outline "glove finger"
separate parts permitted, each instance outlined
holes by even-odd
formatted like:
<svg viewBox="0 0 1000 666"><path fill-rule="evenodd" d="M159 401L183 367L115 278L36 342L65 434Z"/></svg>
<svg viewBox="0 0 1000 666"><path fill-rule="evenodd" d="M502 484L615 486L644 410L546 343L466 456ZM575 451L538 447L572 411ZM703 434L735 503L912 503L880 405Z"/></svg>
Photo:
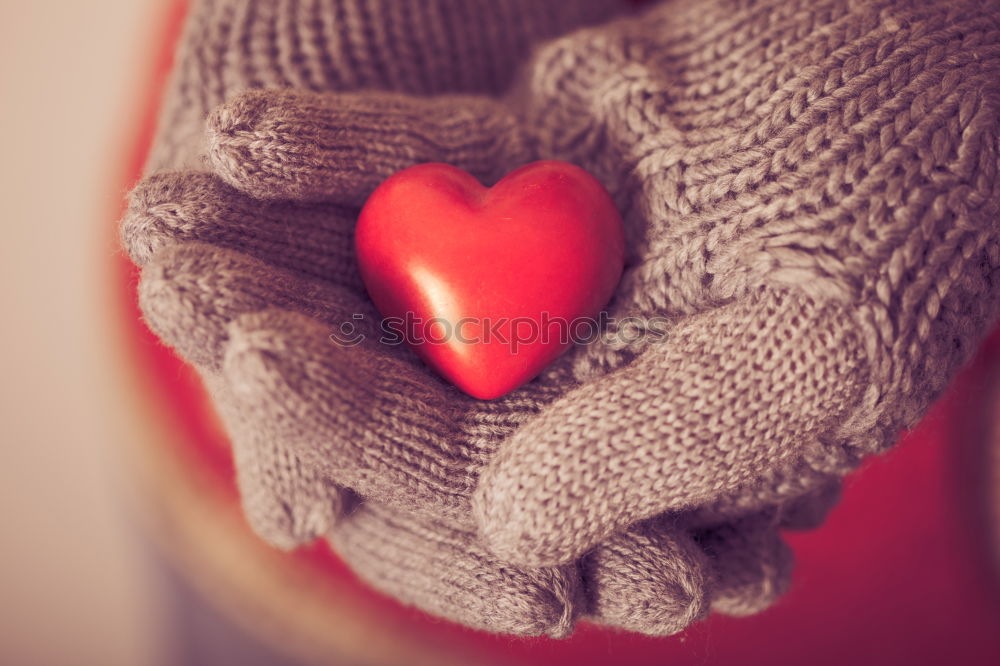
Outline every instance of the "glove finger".
<svg viewBox="0 0 1000 666"><path fill-rule="evenodd" d="M323 280L361 292L363 288L357 268L353 243L353 232L357 214L356 210L328 204L293 204L285 202L261 202L249 198L208 172L168 172L151 176L142 181L129 195L129 204L120 227L123 246L136 264L145 266L158 250L169 244L196 241L243 253L306 278Z"/></svg>
<svg viewBox="0 0 1000 666"><path fill-rule="evenodd" d="M341 485L371 500L410 512L470 522L469 501L480 471L509 433L538 412L560 391L563 365L558 363L542 378L496 401L479 403L439 379L417 362L406 348L369 339L352 346L331 343L327 326L301 314L276 310L243 316L230 330L231 341L223 367L244 412L272 428L272 434Z"/></svg>
<svg viewBox="0 0 1000 666"><path fill-rule="evenodd" d="M211 166L222 179L254 198L329 201L360 207L380 182L397 171L421 162L445 162L467 170L484 182L494 182L513 166L531 161L532 150L516 118L492 98L470 96L412 97L396 93L378 92L325 94L289 89L250 90L228 101L211 114L208 121L208 153Z"/></svg>
<svg viewBox="0 0 1000 666"><path fill-rule="evenodd" d="M139 303L148 325L168 344L191 363L210 371L220 369L230 322L243 314L274 307L302 312L328 325L327 338L334 331L349 325L369 336L376 334L378 318L369 302L351 290L315 280L308 280L240 253L201 243L192 242L167 246L157 251L143 269L138 290Z"/></svg>
<svg viewBox="0 0 1000 666"><path fill-rule="evenodd" d="M804 530L813 529L821 525L825 520L830 511L840 500L842 487L839 479L834 477L827 477L806 493L786 501L778 506L778 522L782 528L792 530Z"/></svg>
<svg viewBox="0 0 1000 666"><path fill-rule="evenodd" d="M205 379L220 415L230 435L236 471L236 477L244 513L250 526L262 539L279 548L288 550L327 535L340 519L344 508L344 492L312 466L304 464L295 453L291 451L237 408L230 395L230 387L217 375L209 375Z"/></svg>
<svg viewBox="0 0 1000 666"><path fill-rule="evenodd" d="M452 91L499 93L507 89L517 68L538 43L583 25L592 24L628 9L626 0L561 0L555 12L551 4L534 0L429 0L401 3L391 0L272 0L250 3L245 0L216 0L191 3L186 29L175 56L174 73L165 97L157 136L148 165L153 170L199 164L205 118L212 109L241 91L260 88L303 88L317 90L392 90L421 94L437 94Z"/></svg>
<svg viewBox="0 0 1000 666"><path fill-rule="evenodd" d="M767 507L774 507L782 527L793 529L808 529L818 526L840 497L840 482L838 477L829 471L818 471L814 460L809 463L772 467L761 474L757 482L721 496L714 500L685 511L681 518L685 526L691 529L703 529L745 518ZM850 454L847 458L857 464L857 458Z"/></svg>
<svg viewBox="0 0 1000 666"><path fill-rule="evenodd" d="M581 560L581 567L587 599L588 618L598 623L652 635L670 635L678 632L706 615L709 609L707 594L711 570L705 554L686 532L648 521L636 524L628 531L614 536L598 545Z"/></svg>
<svg viewBox="0 0 1000 666"><path fill-rule="evenodd" d="M581 601L580 578L575 566L535 569L510 567L499 562L482 547L474 532L430 519L417 518L371 502L363 502L352 511L330 536L332 546L360 577L379 590L407 604L416 606L427 612L476 628L499 633L561 637L571 633Z"/></svg>
<svg viewBox="0 0 1000 666"><path fill-rule="evenodd" d="M726 615L743 616L754 614L768 608L787 590L790 580L793 559L791 551L779 534L773 521L753 518L728 524L695 534L695 538L709 558L715 574L710 597L712 610Z"/></svg>
<svg viewBox="0 0 1000 666"><path fill-rule="evenodd" d="M224 362L224 372L244 413L272 429L272 435L298 453L304 461L367 499L427 513L457 516L468 510L467 499L474 481L473 462L460 441L462 395L446 386L422 368L386 350L386 345L360 344L348 347L332 343L326 326L302 314L271 310L239 318L230 330L231 341Z"/></svg>
<svg viewBox="0 0 1000 666"><path fill-rule="evenodd" d="M857 405L866 388L867 368L862 347L848 314L837 304L820 304L795 293L765 291L682 321L663 342L651 348L629 366L566 394L511 437L483 473L473 503L485 539L501 559L534 566L548 566L572 560L602 540L634 522L663 512L697 506L752 483L767 469L802 456L806 444L827 441L827 432L851 427L850 410Z"/></svg>

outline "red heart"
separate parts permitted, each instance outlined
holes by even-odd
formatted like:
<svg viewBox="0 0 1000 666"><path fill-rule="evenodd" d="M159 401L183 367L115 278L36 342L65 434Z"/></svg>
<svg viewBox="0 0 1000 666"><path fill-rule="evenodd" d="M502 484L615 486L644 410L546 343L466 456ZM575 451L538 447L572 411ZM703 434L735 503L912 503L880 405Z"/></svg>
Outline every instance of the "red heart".
<svg viewBox="0 0 1000 666"><path fill-rule="evenodd" d="M361 275L369 294L386 321L382 327L400 333L424 361L468 394L481 399L496 399L533 378L578 338L595 329L595 317L610 298L623 270L624 238L621 218L605 188L584 170L566 162L542 160L517 169L488 189L467 172L443 163L422 164L398 172L382 183L368 199L359 217L355 240Z"/></svg>

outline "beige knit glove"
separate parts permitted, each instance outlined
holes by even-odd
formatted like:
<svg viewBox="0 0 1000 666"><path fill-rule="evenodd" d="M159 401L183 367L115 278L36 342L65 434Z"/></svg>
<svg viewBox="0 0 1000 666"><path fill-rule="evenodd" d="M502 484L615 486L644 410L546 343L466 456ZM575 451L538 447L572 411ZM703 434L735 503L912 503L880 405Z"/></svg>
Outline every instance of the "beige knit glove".
<svg viewBox="0 0 1000 666"><path fill-rule="evenodd" d="M265 538L288 547L331 531L334 546L358 572L386 591L438 614L496 631L566 634L578 616L649 633L674 632L712 608L729 613L750 613L769 604L786 583L788 556L775 528L815 524L835 497L835 479L919 417L996 314L996 141L997 18L965 5L951 10L884 3L851 11L846 3L663 4L641 16L569 36L544 46L507 99L465 96L414 98L388 93L236 92L276 84L318 89L377 87L408 91L502 90L508 78L453 75L473 58L430 62L442 44L406 40L442 34L440 0L418 12L434 29L409 21L393 47L411 54L404 66L422 82L451 75L458 84L413 85L386 53L387 10L346 39L314 39L370 3L339 2L311 14L327 20L297 23L271 3L202 5L193 14L149 178L134 191L122 233L129 252L144 268L139 298L151 327L201 370L231 431L247 516ZM404 349L377 344L377 317L359 284L350 241L356 208L386 175L418 161L447 160L490 182L514 166L541 157L563 158L586 167L609 187L625 217L630 251L626 273L610 309L616 317L668 316L675 323L666 341L644 347L615 338L573 350L535 381L496 402L477 402L441 382ZM366 343L346 350L328 338L344 321L368 327ZM545 11L525 0L517 26L538 37L557 31L531 22ZM210 117L207 165L199 161L202 115L224 97L230 100ZM503 14L519 3L493 1L476 9ZM478 35L469 45L497 44L493 64L507 42Z"/></svg>
<svg viewBox="0 0 1000 666"><path fill-rule="evenodd" d="M672 315L678 322L666 343L606 363L615 369L560 397L508 439L483 474L473 502L482 534L494 553L509 561L543 566L564 563L636 521L668 511L702 523L778 504L854 468L863 456L883 450L920 418L997 318L1000 301L997 146L1000 93L1000 7L995 3L885 0L876 2L663 3L639 18L558 41L540 54L531 84L541 101L531 108L530 123L549 139L542 152L586 164L617 193L630 233L632 255L612 309L615 315ZM561 96L546 96L546 85L558 86Z"/></svg>
<svg viewBox="0 0 1000 666"><path fill-rule="evenodd" d="M564 2L558 14L535 0L472 3L436 0L400 24L371 2L339 2L303 8L302 22L290 19L291 3L199 3L190 18L146 178L133 192L121 232L126 249L142 268L141 303L149 324L199 369L231 434L241 493L250 523L265 539L285 548L331 533L337 550L357 572L388 593L435 613L494 632L567 634L578 616L649 632L673 633L708 610L706 577L715 573L690 535L655 529L614 540L581 563L557 568L512 567L487 553L476 533L467 502L479 471L503 437L561 388L531 387L499 403L476 403L423 370L405 349L340 349L329 340L330 331L364 313L363 327L378 323L358 280L350 238L357 209L374 185L394 170L427 159L449 160L492 180L528 156L491 152L480 140L498 144L516 132L517 122L492 99L462 98L455 116L447 98L408 115L411 100L368 93L329 98L278 91L231 97L241 90L270 86L312 88L376 87L435 92L452 89L496 91L506 87L515 64L539 38L621 9L609 2ZM332 186L318 197L281 184L268 194L268 164L312 141L309 134L334 153L311 169ZM250 126L260 113L279 121L267 135L285 147L259 142ZM212 161L205 159L205 115L227 98L233 99L211 118ZM770 527L761 545L772 560L785 554ZM386 60L387 47L411 54ZM304 51L320 37L323 50ZM746 586L746 565L735 584ZM466 18L481 20L471 33ZM738 557L745 561L748 550L740 543ZM500 125L478 125L495 116ZM364 496L341 490L335 480Z"/></svg>

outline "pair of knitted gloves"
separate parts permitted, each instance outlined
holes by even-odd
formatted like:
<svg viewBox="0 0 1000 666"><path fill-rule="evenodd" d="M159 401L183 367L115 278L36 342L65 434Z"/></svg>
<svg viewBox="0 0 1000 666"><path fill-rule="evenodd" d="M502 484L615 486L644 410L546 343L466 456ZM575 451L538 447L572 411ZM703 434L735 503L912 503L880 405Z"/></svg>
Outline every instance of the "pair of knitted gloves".
<svg viewBox="0 0 1000 666"><path fill-rule="evenodd" d="M199 370L230 433L246 515L260 536L283 549L324 537L356 572L384 592L443 617L495 632L566 636L579 618L654 635L675 632L712 611L737 615L763 610L787 587L791 559L778 530L817 525L837 496L839 478L918 420L1000 313L998 151L1000 95L1000 14L995 3L954 0L668 0L638 9L609 0L199 0L191 9L145 179L133 190L121 233L127 252L142 269L139 302L151 328ZM378 343L378 318L360 282L352 246L352 226L367 195L392 172L422 161L451 162L490 184L516 166L544 157L567 160L588 169L612 192L627 227L627 268L608 310L613 317L664 318L671 323L663 340L626 344L616 334L574 348L528 385L496 401L476 401L443 382L404 348ZM358 347L338 347L329 336L345 321L370 334Z"/></svg>

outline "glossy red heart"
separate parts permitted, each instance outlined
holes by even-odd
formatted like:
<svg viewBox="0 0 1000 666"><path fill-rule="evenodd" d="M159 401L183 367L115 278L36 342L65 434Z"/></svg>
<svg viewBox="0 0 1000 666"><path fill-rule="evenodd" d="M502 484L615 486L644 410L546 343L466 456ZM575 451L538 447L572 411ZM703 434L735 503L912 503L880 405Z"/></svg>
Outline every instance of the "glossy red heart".
<svg viewBox="0 0 1000 666"><path fill-rule="evenodd" d="M422 164L400 171L384 181L368 199L359 217L355 240L361 275L370 296L385 319L383 329L396 332L434 369L468 394L481 399L496 399L533 378L570 345L596 330L598 313L610 298L623 270L624 238L622 221L606 189L586 171L564 161L540 161L518 168L488 189L467 172L443 163Z"/></svg>

